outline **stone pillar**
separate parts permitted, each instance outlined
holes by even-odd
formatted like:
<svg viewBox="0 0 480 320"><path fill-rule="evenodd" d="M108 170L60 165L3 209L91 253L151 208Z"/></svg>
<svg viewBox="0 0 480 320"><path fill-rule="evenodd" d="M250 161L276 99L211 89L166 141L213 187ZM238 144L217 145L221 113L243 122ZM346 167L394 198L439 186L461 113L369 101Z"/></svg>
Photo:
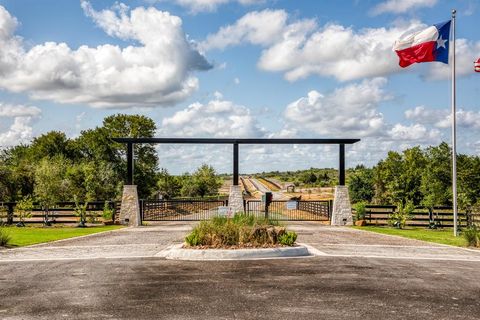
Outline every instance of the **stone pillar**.
<svg viewBox="0 0 480 320"><path fill-rule="evenodd" d="M121 224L131 226L140 226L141 224L140 211L138 195L137 190L137 185L124 185L123 188L122 202L121 205L119 219Z"/></svg>
<svg viewBox="0 0 480 320"><path fill-rule="evenodd" d="M241 186L237 185L231 185L230 188L230 192L229 196L228 205L232 210L234 214L238 212L244 212L243 194L242 191Z"/></svg>
<svg viewBox="0 0 480 320"><path fill-rule="evenodd" d="M348 187L343 185L339 185L335 187L332 216L331 217L331 225L334 226L353 225L352 213L350 201L349 196Z"/></svg>

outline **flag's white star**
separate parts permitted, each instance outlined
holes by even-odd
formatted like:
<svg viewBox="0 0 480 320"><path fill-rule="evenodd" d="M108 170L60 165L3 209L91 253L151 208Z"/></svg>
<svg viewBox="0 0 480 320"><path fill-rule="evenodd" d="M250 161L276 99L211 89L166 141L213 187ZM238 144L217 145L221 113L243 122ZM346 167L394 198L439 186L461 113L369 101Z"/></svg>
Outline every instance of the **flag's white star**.
<svg viewBox="0 0 480 320"><path fill-rule="evenodd" d="M445 48L446 49L445 43L448 41L446 39L442 39L442 38L441 34L440 36L437 40L436 43L437 41L437 49L441 47Z"/></svg>

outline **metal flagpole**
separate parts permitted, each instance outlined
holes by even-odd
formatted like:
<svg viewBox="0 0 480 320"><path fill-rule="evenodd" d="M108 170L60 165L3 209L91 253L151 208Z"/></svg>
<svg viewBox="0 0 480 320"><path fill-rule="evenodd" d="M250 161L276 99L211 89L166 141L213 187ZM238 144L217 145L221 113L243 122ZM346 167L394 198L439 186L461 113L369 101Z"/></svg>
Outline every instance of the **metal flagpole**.
<svg viewBox="0 0 480 320"><path fill-rule="evenodd" d="M452 113L451 118L452 116L452 187L453 203L454 225L454 236L458 236L457 223L457 218L458 214L457 209L457 176L456 153L456 87L455 64L455 23L456 11L454 8L452 11L452 44L451 48L452 52L452 66L451 70L452 74L452 99L451 103Z"/></svg>

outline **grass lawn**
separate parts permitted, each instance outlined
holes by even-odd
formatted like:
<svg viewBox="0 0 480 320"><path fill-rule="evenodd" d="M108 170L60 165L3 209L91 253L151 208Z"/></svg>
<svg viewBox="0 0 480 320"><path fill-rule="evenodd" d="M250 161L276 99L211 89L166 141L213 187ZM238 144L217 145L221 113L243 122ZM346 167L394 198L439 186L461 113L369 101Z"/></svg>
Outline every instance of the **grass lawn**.
<svg viewBox="0 0 480 320"><path fill-rule="evenodd" d="M375 232L389 235L393 235L420 240L437 243L450 245L454 246L465 247L467 244L465 240L462 235L455 237L453 235L453 229L437 229L413 228L399 229L388 227L368 226L363 227L354 227L352 228L363 230Z"/></svg>
<svg viewBox="0 0 480 320"><path fill-rule="evenodd" d="M106 231L122 228L124 226L114 225L106 226L100 225L102 226L94 226L86 228L66 227L45 227L29 226L20 228L18 227L4 227L11 237L9 245L14 247L21 246L25 246L40 243L86 235Z"/></svg>

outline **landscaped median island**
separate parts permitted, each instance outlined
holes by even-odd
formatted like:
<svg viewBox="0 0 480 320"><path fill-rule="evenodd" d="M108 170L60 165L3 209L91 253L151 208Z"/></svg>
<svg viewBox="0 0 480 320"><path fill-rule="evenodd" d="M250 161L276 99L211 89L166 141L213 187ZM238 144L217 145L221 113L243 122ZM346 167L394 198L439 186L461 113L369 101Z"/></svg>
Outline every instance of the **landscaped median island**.
<svg viewBox="0 0 480 320"><path fill-rule="evenodd" d="M298 235L292 231L287 231L285 227L281 226L278 221L263 218L259 218L252 215L244 214L237 214L232 218L222 217L220 216L214 217L210 220L200 222L185 238L185 242L184 247L188 248L207 249L229 249L252 248L268 248L286 246L294 246Z"/></svg>
<svg viewBox="0 0 480 320"><path fill-rule="evenodd" d="M240 260L281 258L313 256L307 247L296 243L297 235L294 231L289 231L277 221L246 214L236 214L232 218L217 216L207 221L200 222L185 238L185 243L171 248L165 257L169 259L190 260Z"/></svg>
<svg viewBox="0 0 480 320"><path fill-rule="evenodd" d="M10 240L3 246L8 247L18 247L30 245L64 239L87 235L107 231L115 230L124 227L119 225L110 225L108 226L93 226L86 228L81 228L61 226L49 227L43 227L29 226L21 228L12 226L10 227L5 226L0 228L0 233Z"/></svg>

